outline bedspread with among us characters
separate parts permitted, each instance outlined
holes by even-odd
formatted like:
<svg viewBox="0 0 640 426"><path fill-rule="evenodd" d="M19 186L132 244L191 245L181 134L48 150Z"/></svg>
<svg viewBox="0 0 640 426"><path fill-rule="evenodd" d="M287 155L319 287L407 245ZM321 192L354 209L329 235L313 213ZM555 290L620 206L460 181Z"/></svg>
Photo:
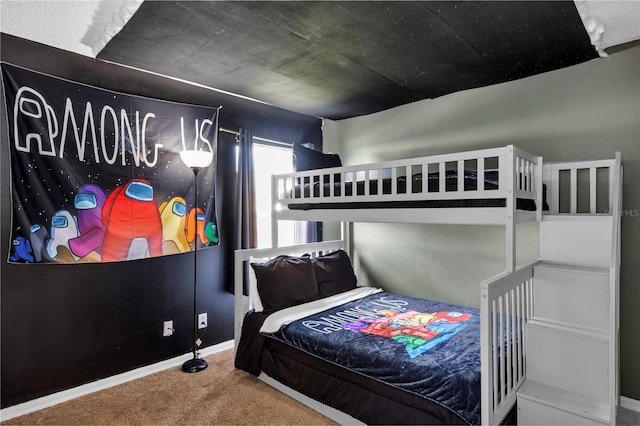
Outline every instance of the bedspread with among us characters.
<svg viewBox="0 0 640 426"><path fill-rule="evenodd" d="M274 337L324 359L386 383L421 395L449 408L470 424L480 424L480 322L478 309L381 292L330 309L301 319L283 327Z"/></svg>
<svg viewBox="0 0 640 426"><path fill-rule="evenodd" d="M452 311L447 311L431 313L423 313L415 311L400 312L392 309L376 310L372 316L364 316L353 322L348 322L340 325L356 332L363 332L386 337L404 346L410 359L420 355L447 339L466 326L466 322L472 318L471 314Z"/></svg>

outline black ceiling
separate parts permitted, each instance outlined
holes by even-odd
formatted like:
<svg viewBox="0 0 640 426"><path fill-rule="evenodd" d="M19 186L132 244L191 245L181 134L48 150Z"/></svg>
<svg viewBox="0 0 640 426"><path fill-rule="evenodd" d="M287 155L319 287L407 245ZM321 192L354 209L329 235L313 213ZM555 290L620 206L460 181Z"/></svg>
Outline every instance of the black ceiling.
<svg viewBox="0 0 640 426"><path fill-rule="evenodd" d="M263 101L287 109L314 116L338 119L362 115L423 99L438 97L452 92L504 82L576 64L598 56L580 19L573 1L470 1L466 2L404 1L379 2L363 1L202 1L188 2L145 1L119 34L99 53L98 58L178 78Z"/></svg>

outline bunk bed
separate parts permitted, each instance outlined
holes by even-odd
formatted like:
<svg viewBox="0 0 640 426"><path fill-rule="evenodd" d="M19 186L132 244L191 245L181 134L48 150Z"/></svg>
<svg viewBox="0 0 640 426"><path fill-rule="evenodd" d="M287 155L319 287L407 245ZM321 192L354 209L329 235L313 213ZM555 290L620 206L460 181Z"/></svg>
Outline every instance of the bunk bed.
<svg viewBox="0 0 640 426"><path fill-rule="evenodd" d="M382 222L501 225L506 227L506 270L512 272L515 267L515 226L520 223L540 221L545 205L542 177L542 158L511 146L398 160L369 164L300 171L295 173L272 176L272 204L274 208L272 218L273 247L277 246L278 223L282 220L349 222Z"/></svg>
<svg viewBox="0 0 640 426"><path fill-rule="evenodd" d="M361 370L352 371L341 365L341 360L316 354L319 343L314 340L310 347L293 348L291 342L308 340L309 336L286 337L283 330L300 328L300 323L312 324L336 313L327 308L349 313L376 297L397 298L378 290L354 287L351 264L337 268L349 284L340 288L344 293L310 296L267 309L259 307L258 272L261 267L283 259L317 265L324 257L349 252L347 226L342 240L278 248L240 250L235 253L235 294L242 294L245 279L249 281L250 298L235 298L235 330L237 365L340 423L425 423L500 424L519 401L529 410L522 418L535 418L542 410L565 409L546 401L534 400L520 389L525 385L536 390L527 368L536 372L535 356L526 345L527 333L533 327L570 332L573 325L579 338L584 330L567 318L553 319L535 295L536 274L557 261L553 241L559 222L562 227L579 220L572 236L580 245L596 245L597 262L609 271L607 284L608 306L605 326L600 332L607 335L607 355L595 361L607 363L606 390L606 403L608 415L595 419L603 424L614 423L617 404L617 308L622 167L619 153L614 160L543 165L542 158L510 146L498 148L354 166L324 168L273 176L273 232L275 241L280 220L398 222L501 225L506 229L505 272L481 282L480 310L454 306L418 307L433 312L450 311L479 318L475 324L449 338L454 345L474 328L478 347L463 375L469 380L464 386L474 388L468 400L479 399L474 407L449 406L450 394L441 389L416 389L389 378L386 369L381 377ZM515 225L554 217L541 233L545 234L541 260L515 267ZM352 343L340 341L339 348L325 349L351 359L362 357L342 353ZM596 242L580 240L586 225L599 236ZM570 263L589 249L573 247L574 259L559 259ZM374 292L351 299L351 291ZM270 325L279 317L284 317L283 327ZM579 376L570 365L558 366ZM430 382L426 377L418 377L415 381ZM567 297L561 291L552 297ZM588 413L580 407L580 414Z"/></svg>

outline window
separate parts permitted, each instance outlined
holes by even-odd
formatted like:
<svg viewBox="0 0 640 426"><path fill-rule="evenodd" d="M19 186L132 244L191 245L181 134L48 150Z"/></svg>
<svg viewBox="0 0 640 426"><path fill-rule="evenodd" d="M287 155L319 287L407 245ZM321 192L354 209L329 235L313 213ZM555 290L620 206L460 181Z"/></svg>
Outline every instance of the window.
<svg viewBox="0 0 640 426"><path fill-rule="evenodd" d="M272 247L271 234L271 213L272 209L271 182L271 174L293 173L292 156L292 149L261 144L253 142L253 156L255 185L256 207L257 244L259 248ZM286 246L295 244L296 238L296 221L279 221L278 246Z"/></svg>

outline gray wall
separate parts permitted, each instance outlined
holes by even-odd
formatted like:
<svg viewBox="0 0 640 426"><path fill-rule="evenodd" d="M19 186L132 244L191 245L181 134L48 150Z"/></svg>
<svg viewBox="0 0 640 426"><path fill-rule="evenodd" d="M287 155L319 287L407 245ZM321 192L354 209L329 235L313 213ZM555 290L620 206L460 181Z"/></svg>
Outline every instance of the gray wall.
<svg viewBox="0 0 640 426"><path fill-rule="evenodd" d="M640 319L637 312L640 301L640 263L637 258L640 244L640 44L636 43L619 49L608 58L601 58L576 66L504 84L461 92L396 108L372 115L338 121L326 121L324 127L324 152L339 152L345 165L500 146L511 144L543 157L548 161L613 158L615 151L622 151L624 167L624 215L622 219L621 336L621 394L640 401L640 340L638 334ZM359 223L354 225L354 257L360 282L381 286L395 292L477 306L479 302L479 282L504 270L504 228L489 226L453 226ZM519 263L538 256L537 224L519 226ZM335 236L336 227L328 223L325 238Z"/></svg>

